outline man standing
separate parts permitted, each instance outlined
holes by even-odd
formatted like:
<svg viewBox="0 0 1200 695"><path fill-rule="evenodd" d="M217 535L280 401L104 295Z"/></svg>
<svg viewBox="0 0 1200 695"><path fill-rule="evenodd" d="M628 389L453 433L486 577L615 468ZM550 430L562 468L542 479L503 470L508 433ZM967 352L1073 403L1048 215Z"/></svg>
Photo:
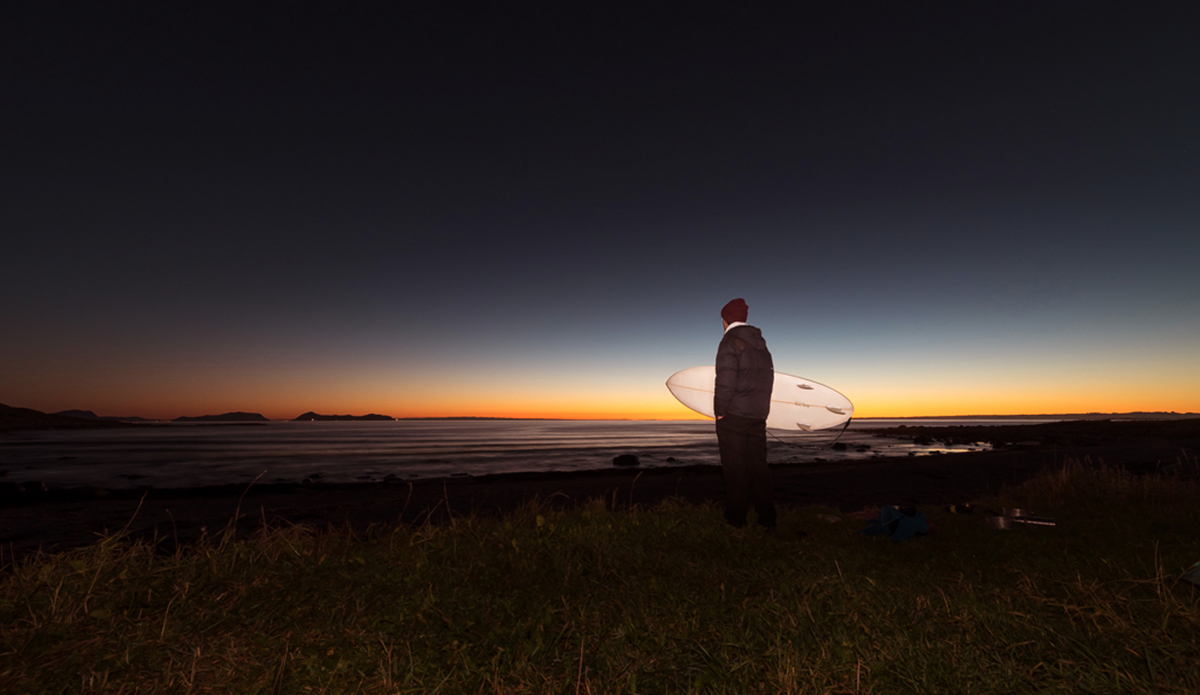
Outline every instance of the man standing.
<svg viewBox="0 0 1200 695"><path fill-rule="evenodd" d="M776 512L766 454L766 419L769 412L774 376L772 358L759 329L747 324L748 306L741 297L727 303L721 311L725 332L717 351L714 405L719 449L726 485L727 500L725 518L734 526L741 527L746 524L749 503L753 503L757 513L757 524L771 530L776 526Z"/></svg>

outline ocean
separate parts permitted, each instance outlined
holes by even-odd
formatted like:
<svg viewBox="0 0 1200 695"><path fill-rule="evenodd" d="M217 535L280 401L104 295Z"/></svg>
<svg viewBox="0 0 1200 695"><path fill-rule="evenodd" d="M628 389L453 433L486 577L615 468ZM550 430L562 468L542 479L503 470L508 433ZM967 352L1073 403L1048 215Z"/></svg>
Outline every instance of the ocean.
<svg viewBox="0 0 1200 695"><path fill-rule="evenodd" d="M505 473L571 471L611 468L614 456L634 453L645 467L719 464L712 421L438 420L400 420L396 421L274 422L257 424L156 424L125 429L0 432L0 482L40 482L51 488L94 486L107 488L182 487L260 482L330 482L343 483L485 475ZM769 431L769 460L773 463L801 463L815 460L848 461L884 455L926 455L944 451L986 448L984 444L958 446L918 446L907 440L878 437L861 430L899 425L1003 424L998 421L856 420L838 441L847 445L844 452L829 447L838 432L811 433Z"/></svg>

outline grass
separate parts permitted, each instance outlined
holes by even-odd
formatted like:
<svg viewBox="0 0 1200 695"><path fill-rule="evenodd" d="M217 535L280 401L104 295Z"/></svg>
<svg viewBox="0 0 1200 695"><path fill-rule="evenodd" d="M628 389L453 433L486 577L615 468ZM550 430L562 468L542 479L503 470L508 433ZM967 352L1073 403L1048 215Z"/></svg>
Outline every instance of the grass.
<svg viewBox="0 0 1200 695"><path fill-rule="evenodd" d="M6 571L0 590L0 692L237 693L860 693L1200 692L1200 591L1176 578L1200 558L1200 538L1194 526L1200 483L1185 475L1139 477L1075 461L980 504L1025 507L1057 518L1059 526L995 531L981 517L926 509L936 532L901 544L856 533L866 524L821 507L784 511L779 537L727 528L718 507L669 502L650 509L611 511L598 502L565 512L532 504L503 518L457 518L450 525L379 530L359 537L347 530L265 529L249 540L220 535L165 556L149 545L112 538L83 549L31 558Z"/></svg>

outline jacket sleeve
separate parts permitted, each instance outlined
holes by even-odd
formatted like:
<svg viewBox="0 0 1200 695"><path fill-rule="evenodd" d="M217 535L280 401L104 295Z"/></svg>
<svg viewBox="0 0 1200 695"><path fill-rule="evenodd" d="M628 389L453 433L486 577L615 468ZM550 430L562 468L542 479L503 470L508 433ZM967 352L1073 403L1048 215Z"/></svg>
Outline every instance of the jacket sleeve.
<svg viewBox="0 0 1200 695"><path fill-rule="evenodd" d="M733 398L738 378L738 356L736 348L737 341L727 337L721 340L718 350L716 360L716 376L714 396L714 414L719 418L727 414L729 405Z"/></svg>

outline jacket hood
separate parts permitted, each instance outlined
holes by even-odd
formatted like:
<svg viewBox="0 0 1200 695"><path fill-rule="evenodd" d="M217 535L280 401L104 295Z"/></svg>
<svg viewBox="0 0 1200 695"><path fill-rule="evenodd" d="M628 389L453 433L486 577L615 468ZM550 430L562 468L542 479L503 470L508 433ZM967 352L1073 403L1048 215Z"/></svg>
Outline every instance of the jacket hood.
<svg viewBox="0 0 1200 695"><path fill-rule="evenodd" d="M748 325L744 325L735 327L729 330L727 335L744 342L753 348L760 349L766 349L766 344L760 329L754 326Z"/></svg>

